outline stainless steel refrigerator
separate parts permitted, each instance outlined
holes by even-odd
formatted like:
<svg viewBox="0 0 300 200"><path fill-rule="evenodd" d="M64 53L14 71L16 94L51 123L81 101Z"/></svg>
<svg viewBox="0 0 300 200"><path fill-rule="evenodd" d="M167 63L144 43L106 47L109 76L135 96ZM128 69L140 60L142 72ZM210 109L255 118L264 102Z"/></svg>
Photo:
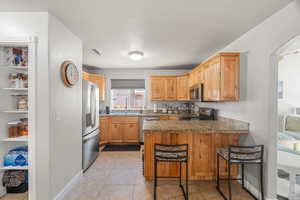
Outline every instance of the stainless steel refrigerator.
<svg viewBox="0 0 300 200"><path fill-rule="evenodd" d="M99 87L95 84L87 80L83 80L82 91L83 89L82 96L83 94L82 105L82 116L83 120L82 125L83 149L83 158L82 165L83 171L86 171L93 163L99 155L99 139L100 135L99 130Z"/></svg>

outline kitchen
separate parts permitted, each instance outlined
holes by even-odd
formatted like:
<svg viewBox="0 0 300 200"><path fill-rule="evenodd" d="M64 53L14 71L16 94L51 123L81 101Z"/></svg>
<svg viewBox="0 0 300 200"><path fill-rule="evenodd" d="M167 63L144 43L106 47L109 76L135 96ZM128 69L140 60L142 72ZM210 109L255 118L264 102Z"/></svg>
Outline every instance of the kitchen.
<svg viewBox="0 0 300 200"><path fill-rule="evenodd" d="M216 180L216 155L219 148L239 144L239 138L249 133L249 123L218 116L218 110L204 106L208 102L222 102L239 101L240 69L240 53L219 53L186 73L177 75L149 76L144 79L109 79L103 74L96 74L90 66L85 66L86 70L83 74L83 79L94 83L98 86L100 103L99 126L100 133L98 138L101 151L99 155L100 161L102 154L117 153L121 156L123 152L132 151L140 152L139 158L142 163L142 171L146 181L154 181L154 164L153 159L154 143L171 145L188 143L189 147L189 180L198 181ZM158 165L158 175L164 175L168 177L176 177L180 171L178 163ZM220 174L223 178L227 176L228 171L226 161L221 161ZM152 109L145 109L145 95L148 95ZM238 169L236 165L230 170L234 177L238 176ZM238 193L245 199L251 199L249 195ZM144 101L141 105L138 100L142 94ZM105 101L108 97L110 93L110 101ZM90 165L98 158L94 157ZM124 92L130 89L134 92ZM85 149L91 149L88 145Z"/></svg>
<svg viewBox="0 0 300 200"><path fill-rule="evenodd" d="M102 200L195 199L199 200L222 199L264 199L268 200L283 199L277 191L277 109L277 63L280 56L279 49L285 48L288 42L300 33L299 18L299 0L255 0L246 2L230 0L222 1L146 1L71 1L3 0L0 7L0 96L0 156L2 160L0 167L0 200ZM284 196L292 200L298 199L290 185L284 192ZM294 182L285 175L284 182Z"/></svg>

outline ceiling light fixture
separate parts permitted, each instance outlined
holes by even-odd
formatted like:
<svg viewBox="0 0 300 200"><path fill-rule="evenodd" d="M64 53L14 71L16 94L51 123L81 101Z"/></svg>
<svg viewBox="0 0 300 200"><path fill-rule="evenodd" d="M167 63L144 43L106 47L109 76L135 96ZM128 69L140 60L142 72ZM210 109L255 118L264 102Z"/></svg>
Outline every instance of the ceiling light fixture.
<svg viewBox="0 0 300 200"><path fill-rule="evenodd" d="M128 53L128 54L132 60L137 60L135 61L140 60L143 58L144 54L143 52L139 51L132 51Z"/></svg>

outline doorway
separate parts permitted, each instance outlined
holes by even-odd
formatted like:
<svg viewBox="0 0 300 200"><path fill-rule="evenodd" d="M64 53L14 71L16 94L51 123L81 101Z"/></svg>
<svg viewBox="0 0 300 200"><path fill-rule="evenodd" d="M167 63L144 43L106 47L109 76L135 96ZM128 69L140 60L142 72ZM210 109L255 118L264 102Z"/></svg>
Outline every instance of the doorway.
<svg viewBox="0 0 300 200"><path fill-rule="evenodd" d="M275 102L271 111L274 123L270 122L270 128L273 132L275 137L274 145L272 145L276 158L275 158L277 165L277 175L276 179L277 183L277 191L278 199L286 199L293 200L300 199L300 36L297 36L285 44L277 51L274 54L271 61L275 65L273 85L276 85L276 94L270 95L271 102Z"/></svg>

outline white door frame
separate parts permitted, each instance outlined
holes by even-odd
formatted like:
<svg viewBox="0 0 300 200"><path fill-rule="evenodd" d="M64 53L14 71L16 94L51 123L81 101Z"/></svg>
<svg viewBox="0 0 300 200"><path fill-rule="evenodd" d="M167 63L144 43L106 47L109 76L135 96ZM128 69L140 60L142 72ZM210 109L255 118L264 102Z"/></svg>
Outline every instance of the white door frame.
<svg viewBox="0 0 300 200"><path fill-rule="evenodd" d="M267 184L268 190L270 189L268 188L273 186L269 183L276 183L276 190L277 192L277 149L278 115L278 101L277 97L278 81L278 67L279 57L289 46L295 42L295 41L300 39L300 35L297 35L283 44L271 55L270 62L271 68L270 72L269 89L270 87L269 94L269 121L268 123L270 136L269 138L268 151L267 155L268 163L274 164L270 166L269 166L267 171L267 175L269 184Z"/></svg>

